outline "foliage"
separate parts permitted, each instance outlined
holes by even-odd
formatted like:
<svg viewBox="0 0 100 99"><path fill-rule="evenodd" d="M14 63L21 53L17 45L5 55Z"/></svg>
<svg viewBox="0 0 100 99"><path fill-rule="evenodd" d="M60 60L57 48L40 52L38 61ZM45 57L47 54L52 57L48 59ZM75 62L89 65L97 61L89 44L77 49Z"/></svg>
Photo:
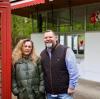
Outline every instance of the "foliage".
<svg viewBox="0 0 100 99"><path fill-rule="evenodd" d="M23 17L14 15L12 15L12 42L13 40L12 44L13 42L13 47L14 47L19 39L25 38L29 38L31 33L32 33L32 22L30 18Z"/></svg>

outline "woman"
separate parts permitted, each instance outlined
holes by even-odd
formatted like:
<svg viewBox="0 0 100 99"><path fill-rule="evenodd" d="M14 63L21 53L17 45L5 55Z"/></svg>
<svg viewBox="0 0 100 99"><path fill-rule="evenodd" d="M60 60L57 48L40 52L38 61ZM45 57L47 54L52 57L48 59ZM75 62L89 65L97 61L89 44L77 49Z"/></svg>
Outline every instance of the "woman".
<svg viewBox="0 0 100 99"><path fill-rule="evenodd" d="M33 42L31 40L27 39L22 39L24 40L20 40L13 51L12 56L12 62L13 66L12 73L12 91L15 96L17 96L18 99L45 99L44 90L43 74L42 71L39 59L36 54L35 51L33 44Z"/></svg>

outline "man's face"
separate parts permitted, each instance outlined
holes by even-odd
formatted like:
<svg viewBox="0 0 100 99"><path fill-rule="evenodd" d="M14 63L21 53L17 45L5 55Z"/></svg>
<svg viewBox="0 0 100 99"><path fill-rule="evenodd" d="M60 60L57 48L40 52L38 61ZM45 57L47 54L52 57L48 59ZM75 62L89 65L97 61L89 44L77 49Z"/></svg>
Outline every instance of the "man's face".
<svg viewBox="0 0 100 99"><path fill-rule="evenodd" d="M57 37L53 34L55 33L50 32L46 32L44 35L44 42L47 47L51 47L56 45Z"/></svg>

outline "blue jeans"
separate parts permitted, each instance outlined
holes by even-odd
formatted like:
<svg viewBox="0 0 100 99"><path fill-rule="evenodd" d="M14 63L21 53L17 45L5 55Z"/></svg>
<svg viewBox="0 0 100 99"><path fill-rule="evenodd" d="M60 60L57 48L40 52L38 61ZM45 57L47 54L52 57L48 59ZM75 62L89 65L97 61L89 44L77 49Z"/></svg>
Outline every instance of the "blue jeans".
<svg viewBox="0 0 100 99"><path fill-rule="evenodd" d="M74 98L66 93L64 93L62 94L53 95L51 94L47 94L47 99L72 99Z"/></svg>

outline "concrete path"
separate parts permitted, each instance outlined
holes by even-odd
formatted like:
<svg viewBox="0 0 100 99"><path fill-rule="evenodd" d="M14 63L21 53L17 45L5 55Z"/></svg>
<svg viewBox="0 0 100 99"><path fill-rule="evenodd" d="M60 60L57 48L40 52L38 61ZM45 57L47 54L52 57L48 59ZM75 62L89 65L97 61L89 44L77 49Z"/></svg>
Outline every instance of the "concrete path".
<svg viewBox="0 0 100 99"><path fill-rule="evenodd" d="M79 82L79 84L76 92L74 96L74 99L100 99L100 83L92 81L80 79Z"/></svg>

